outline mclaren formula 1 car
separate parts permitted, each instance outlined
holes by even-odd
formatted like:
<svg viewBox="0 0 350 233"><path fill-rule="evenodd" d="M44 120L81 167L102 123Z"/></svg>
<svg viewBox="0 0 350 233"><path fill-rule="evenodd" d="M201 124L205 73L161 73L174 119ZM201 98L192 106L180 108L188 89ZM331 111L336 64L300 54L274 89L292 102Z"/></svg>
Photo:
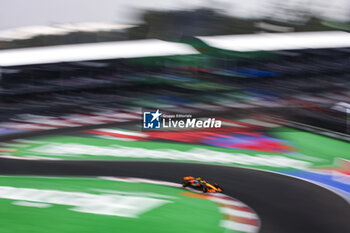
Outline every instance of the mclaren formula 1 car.
<svg viewBox="0 0 350 233"><path fill-rule="evenodd" d="M216 184L211 184L199 177L196 178L191 176L186 176L185 178L184 176L182 183L183 187L191 187L195 189L201 190L204 192L216 193L220 193L224 190Z"/></svg>

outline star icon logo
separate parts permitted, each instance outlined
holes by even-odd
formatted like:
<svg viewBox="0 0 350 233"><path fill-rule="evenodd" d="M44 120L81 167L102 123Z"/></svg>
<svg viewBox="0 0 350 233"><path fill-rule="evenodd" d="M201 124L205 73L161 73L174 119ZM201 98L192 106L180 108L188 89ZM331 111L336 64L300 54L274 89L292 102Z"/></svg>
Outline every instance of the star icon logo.
<svg viewBox="0 0 350 233"><path fill-rule="evenodd" d="M146 129L157 129L161 128L161 117L162 113L161 113L158 108L157 111L147 111L143 112L143 128Z"/></svg>
<svg viewBox="0 0 350 233"><path fill-rule="evenodd" d="M151 122L153 122L155 120L159 121L159 117L161 116L161 112L160 114L159 110L158 108L156 112L151 114L153 116Z"/></svg>

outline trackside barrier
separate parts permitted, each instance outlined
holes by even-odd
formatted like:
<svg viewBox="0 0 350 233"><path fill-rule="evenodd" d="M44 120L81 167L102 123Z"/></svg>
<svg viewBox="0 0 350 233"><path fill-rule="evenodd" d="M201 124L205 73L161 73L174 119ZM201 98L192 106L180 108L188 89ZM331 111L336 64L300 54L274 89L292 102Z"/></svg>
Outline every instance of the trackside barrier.
<svg viewBox="0 0 350 233"><path fill-rule="evenodd" d="M269 122L276 123L294 128L295 128L306 131L325 136L341 140L348 142L350 142L350 135L325 129L297 122L278 118L274 117L269 117L265 116L260 118L262 119L260 120L264 120Z"/></svg>

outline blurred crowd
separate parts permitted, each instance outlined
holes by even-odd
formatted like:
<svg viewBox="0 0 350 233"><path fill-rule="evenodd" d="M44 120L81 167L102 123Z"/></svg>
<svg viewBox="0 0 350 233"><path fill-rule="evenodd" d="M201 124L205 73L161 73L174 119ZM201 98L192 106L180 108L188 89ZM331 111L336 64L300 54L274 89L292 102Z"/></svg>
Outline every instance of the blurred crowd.
<svg viewBox="0 0 350 233"><path fill-rule="evenodd" d="M333 108L337 103L350 101L349 60L350 49L339 48L337 49L322 49L267 52L262 56L239 60L205 54L196 55L190 59L199 63L185 64L172 58L160 58L151 64L142 60L135 60L122 59L110 61L84 62L27 66L4 69L0 87L0 119L2 123L11 121L20 122L30 115L35 116L63 117L66 115L100 113L119 110L120 111L140 113L141 109L160 109L180 113L199 113L228 114L234 116L238 114L266 114L276 116L346 133L346 114Z"/></svg>

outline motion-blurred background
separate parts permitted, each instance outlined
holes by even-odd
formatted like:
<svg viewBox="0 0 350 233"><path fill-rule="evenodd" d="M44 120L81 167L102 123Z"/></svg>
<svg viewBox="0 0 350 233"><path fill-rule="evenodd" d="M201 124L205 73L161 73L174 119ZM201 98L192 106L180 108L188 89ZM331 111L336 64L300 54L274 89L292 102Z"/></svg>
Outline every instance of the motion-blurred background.
<svg viewBox="0 0 350 233"><path fill-rule="evenodd" d="M350 37L347 33L350 17L349 12L350 4L346 1L249 1L153 1L142 2L110 1L88 2L53 1L49 3L44 1L23 2L19 1L3 2L0 12L0 57L1 75L0 88L1 130L4 134L31 129L45 129L44 125L30 126L26 123L37 123L44 119L57 120L78 118L85 114L103 114L110 111L140 112L141 108L163 109L171 112L200 113L211 111L217 116L227 114L233 117L251 116L271 121L283 119L344 133L348 133L346 115L350 103L349 67ZM69 47L51 47L59 45Z"/></svg>

